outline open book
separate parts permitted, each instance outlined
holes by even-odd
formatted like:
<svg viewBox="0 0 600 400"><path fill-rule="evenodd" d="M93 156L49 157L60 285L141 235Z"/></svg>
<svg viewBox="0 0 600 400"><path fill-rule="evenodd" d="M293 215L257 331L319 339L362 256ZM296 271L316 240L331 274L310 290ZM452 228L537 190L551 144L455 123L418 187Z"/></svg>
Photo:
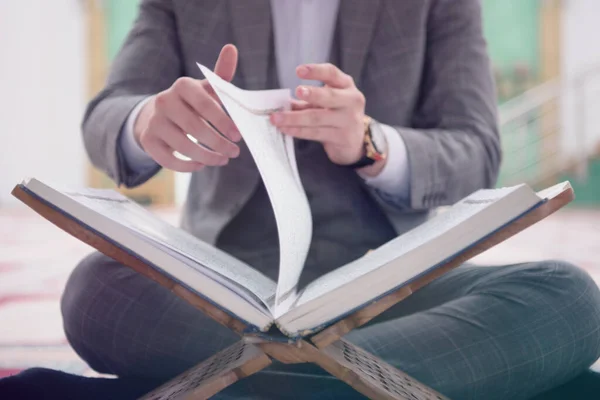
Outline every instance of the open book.
<svg viewBox="0 0 600 400"><path fill-rule="evenodd" d="M34 179L25 180L19 188L82 226L128 252L245 324L253 332L267 332L274 323L289 338L299 338L319 331L355 311L429 273L543 204L569 187L568 181L537 193L526 185L478 191L421 225L357 259L319 278L298 291L298 283L311 241L312 225L310 207L297 170L292 139L279 133L269 122L268 115L275 110L289 108L291 96L288 90L244 91L221 79L203 66L199 66L238 127L254 158L270 198L277 222L281 255L278 282L273 281L243 262L169 224L115 191L61 187Z"/></svg>

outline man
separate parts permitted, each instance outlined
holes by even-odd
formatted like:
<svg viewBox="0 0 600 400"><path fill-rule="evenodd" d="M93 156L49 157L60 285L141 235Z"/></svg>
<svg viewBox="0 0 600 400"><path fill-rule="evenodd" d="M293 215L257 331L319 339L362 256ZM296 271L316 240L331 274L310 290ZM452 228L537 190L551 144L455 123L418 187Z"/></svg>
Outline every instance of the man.
<svg viewBox="0 0 600 400"><path fill-rule="evenodd" d="M113 65L106 88L90 103L83 125L84 140L92 161L120 185L137 186L163 168L193 173L182 227L275 278L279 257L276 227L266 191L244 142L195 64L214 65L218 75L245 89L292 88L297 98L293 111L273 114L270 121L285 134L294 137L300 174L313 210L314 232L303 282L352 260L422 222L434 207L451 204L478 189L494 186L500 162L500 147L496 119L494 90L481 27L480 3L476 0L320 0L194 0L143 0L137 21ZM590 277L574 266L551 261L494 268L464 266L443 276L363 328L350 333L346 338L451 398L456 399L526 399L569 380L586 370L600 355L600 293ZM75 269L67 285L62 302L65 330L72 347L96 370L118 376L167 380L237 340L236 336L155 283L100 254L92 254ZM273 367L232 386L220 395L247 398L360 398L355 391L312 366ZM373 141L374 154L365 152L364 136Z"/></svg>

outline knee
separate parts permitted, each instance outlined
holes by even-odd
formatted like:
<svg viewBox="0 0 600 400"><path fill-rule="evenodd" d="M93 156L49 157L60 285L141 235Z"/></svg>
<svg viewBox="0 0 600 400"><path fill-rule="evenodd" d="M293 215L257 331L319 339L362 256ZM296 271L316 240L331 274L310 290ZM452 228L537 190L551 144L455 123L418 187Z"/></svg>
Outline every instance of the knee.
<svg viewBox="0 0 600 400"><path fill-rule="evenodd" d="M549 260L499 268L494 275L494 279L488 280L481 286L476 287L488 291L498 288L505 291L518 292L530 302L540 302L550 307L562 309L567 308L571 305L588 305L591 311L600 305L600 292L598 286L587 272L580 268L567 262L558 260Z"/></svg>
<svg viewBox="0 0 600 400"><path fill-rule="evenodd" d="M109 373L114 373L99 356L94 346L90 345L91 341L96 343L99 335L108 337L103 329L106 325L102 318L109 314L108 305L102 304L101 293L111 285L109 281L114 274L115 270L124 268L111 259L99 253L92 253L81 261L72 272L67 282L61 298L61 311L63 319L63 328L66 336L71 346L79 356L85 360L91 367L100 372Z"/></svg>
<svg viewBox="0 0 600 400"><path fill-rule="evenodd" d="M63 322L64 328L68 336L70 331L74 331L70 328L78 325L77 320L81 315L81 309L78 305L84 294L87 290L90 282L90 277L95 266L92 260L95 254L91 254L82 260L71 273L64 289L61 299L61 311L63 318Z"/></svg>
<svg viewBox="0 0 600 400"><path fill-rule="evenodd" d="M81 261L72 272L67 282L61 298L61 309L63 320L64 328L68 336L78 335L81 325L82 319L86 314L86 306L89 302L92 294L97 292L100 286L104 284L102 277L102 270L105 266L103 260L104 256L99 253L92 253Z"/></svg>
<svg viewBox="0 0 600 400"><path fill-rule="evenodd" d="M588 315L582 314L580 316L587 316L586 320L595 321L600 323L600 290L597 284L586 271L574 265L564 261L555 260L536 263L531 264L530 269L524 273L529 276L530 282L542 292L546 292L547 296L546 301L549 301L549 306L560 309L569 309L575 307L583 311L587 311ZM531 282L531 277L536 280Z"/></svg>
<svg viewBox="0 0 600 400"><path fill-rule="evenodd" d="M548 261L532 264L529 271L523 271L529 278L531 301L538 306L538 315L547 315L549 319L562 320L570 329L563 331L564 336L561 340L566 344L570 344L579 356L580 367L587 368L600 357L600 290L597 284L587 272L578 267L563 261ZM530 280L534 276L538 279Z"/></svg>
<svg viewBox="0 0 600 400"><path fill-rule="evenodd" d="M596 283L586 271L574 265L564 261L550 261L546 263L546 267L549 271L549 276L566 289L568 289L576 298L580 295L587 296L596 296L600 292Z"/></svg>
<svg viewBox="0 0 600 400"><path fill-rule="evenodd" d="M574 265L564 262L557 261L552 263L553 267L553 276L559 289L558 293L561 299L558 303L558 307L564 307L564 312L567 318L571 319L574 327L581 329L581 333L590 335L593 339L592 341L598 348L594 350L598 352L600 348L600 305L600 290L598 285L586 271Z"/></svg>
<svg viewBox="0 0 600 400"><path fill-rule="evenodd" d="M221 327L215 322L206 318L192 306L180 299L164 287L109 258L95 252L83 260L71 274L64 292L61 305L65 333L73 349L96 371L122 376L144 377L162 379L174 376L212 354L222 346L237 339L236 335Z"/></svg>

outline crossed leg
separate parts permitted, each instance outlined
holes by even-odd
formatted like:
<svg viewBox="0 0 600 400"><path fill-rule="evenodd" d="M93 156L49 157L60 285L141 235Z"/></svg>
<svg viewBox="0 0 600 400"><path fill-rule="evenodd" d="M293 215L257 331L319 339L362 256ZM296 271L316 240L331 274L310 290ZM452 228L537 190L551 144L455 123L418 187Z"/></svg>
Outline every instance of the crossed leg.
<svg viewBox="0 0 600 400"><path fill-rule="evenodd" d="M348 334L347 339L449 397L453 399L526 399L570 379L590 366L600 355L600 292L590 277L579 269L568 264L550 261L502 267L477 267L465 265L445 275L386 312L367 325ZM62 310L67 338L80 356L99 372L166 381L240 339L238 336L207 317L163 287L97 252L82 261L70 278L63 297ZM265 370L241 381L220 393L219 398L363 398L352 389L311 364L289 365L275 364Z"/></svg>

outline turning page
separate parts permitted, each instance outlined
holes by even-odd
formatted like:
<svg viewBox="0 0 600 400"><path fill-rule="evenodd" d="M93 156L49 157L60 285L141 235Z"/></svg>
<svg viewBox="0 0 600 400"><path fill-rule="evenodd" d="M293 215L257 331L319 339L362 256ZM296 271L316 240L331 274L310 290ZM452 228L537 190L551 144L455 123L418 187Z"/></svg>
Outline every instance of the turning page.
<svg viewBox="0 0 600 400"><path fill-rule="evenodd" d="M286 311L287 307L294 301L297 295L297 286L308 251L312 235L312 219L309 204L298 174L292 138L284 135L270 123L269 116L272 112L290 109L291 99L290 90L245 91L220 78L209 69L197 64L215 91L227 111L238 128L254 159L268 193L274 212L277 225L280 249L280 263L275 305L275 317Z"/></svg>

